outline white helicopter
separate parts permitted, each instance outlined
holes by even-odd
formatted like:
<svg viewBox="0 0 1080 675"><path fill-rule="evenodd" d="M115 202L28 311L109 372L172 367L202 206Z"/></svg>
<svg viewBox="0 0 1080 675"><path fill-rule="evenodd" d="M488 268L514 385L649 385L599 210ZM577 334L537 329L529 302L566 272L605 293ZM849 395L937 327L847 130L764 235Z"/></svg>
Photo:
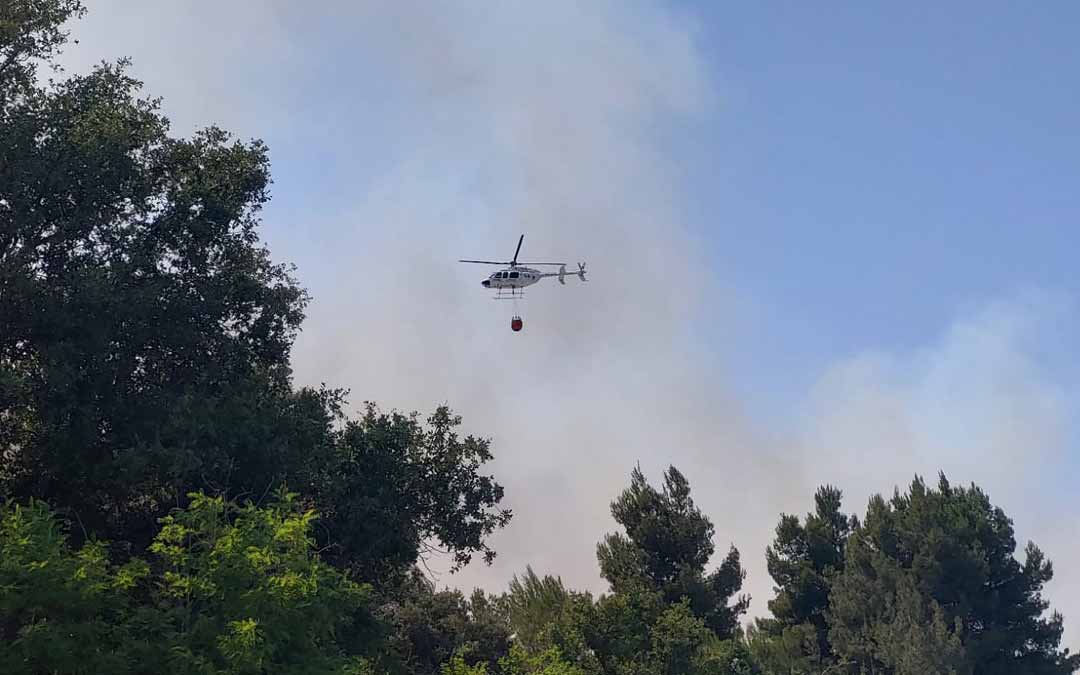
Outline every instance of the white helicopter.
<svg viewBox="0 0 1080 675"><path fill-rule="evenodd" d="M519 263L517 259L524 237L522 233L512 261L459 260L458 262L507 266L503 269L495 272L480 283L485 288L492 288L498 290L495 299L506 299L523 297L524 288L534 284L546 277L556 277L560 283L565 285L566 269L566 263L552 262L541 262ZM560 270L556 272L546 273L528 266L558 266ZM586 281L585 272L585 262L578 262L578 272L572 274L576 274L582 281Z"/></svg>

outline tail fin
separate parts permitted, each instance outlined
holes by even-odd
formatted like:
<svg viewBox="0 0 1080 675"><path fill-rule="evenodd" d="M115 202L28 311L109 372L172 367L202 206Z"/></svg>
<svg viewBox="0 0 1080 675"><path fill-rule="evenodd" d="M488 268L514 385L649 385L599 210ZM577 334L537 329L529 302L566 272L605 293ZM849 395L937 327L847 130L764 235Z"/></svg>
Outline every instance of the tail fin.
<svg viewBox="0 0 1080 675"><path fill-rule="evenodd" d="M581 281L586 281L585 273L586 271L584 262L579 262L578 265L579 268L578 275Z"/></svg>

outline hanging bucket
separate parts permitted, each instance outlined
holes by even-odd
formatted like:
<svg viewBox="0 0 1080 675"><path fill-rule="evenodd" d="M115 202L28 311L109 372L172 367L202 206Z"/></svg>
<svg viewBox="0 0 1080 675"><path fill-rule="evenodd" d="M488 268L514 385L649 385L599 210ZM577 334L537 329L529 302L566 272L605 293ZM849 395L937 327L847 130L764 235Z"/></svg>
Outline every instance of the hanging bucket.
<svg viewBox="0 0 1080 675"><path fill-rule="evenodd" d="M523 322L520 316L514 316L511 321L511 327L514 332L521 331L523 327Z"/></svg>

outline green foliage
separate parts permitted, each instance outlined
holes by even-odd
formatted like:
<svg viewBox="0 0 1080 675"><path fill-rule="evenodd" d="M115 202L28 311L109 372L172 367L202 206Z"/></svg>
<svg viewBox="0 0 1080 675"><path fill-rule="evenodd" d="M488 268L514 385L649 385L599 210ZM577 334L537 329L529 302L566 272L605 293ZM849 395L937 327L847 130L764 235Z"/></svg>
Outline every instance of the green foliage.
<svg viewBox="0 0 1080 675"><path fill-rule="evenodd" d="M509 522L512 513L496 507L503 497L503 488L491 477L480 474L481 466L492 458L488 441L470 436L461 439L455 431L462 419L442 406L422 424L416 415L382 414L370 403L363 417L347 422L335 439L335 449L305 474L304 484L324 515L333 537L329 558L355 570L361 577L389 584L399 582L402 573L417 562L431 539L438 539L453 556L456 570L470 561L477 552L489 563L495 554L486 543L486 537Z"/></svg>
<svg viewBox="0 0 1080 675"><path fill-rule="evenodd" d="M741 566L738 552L733 546L718 569L706 575L705 568L714 551L712 522L694 505L687 480L674 466L665 473L665 484L661 492L650 486L639 469L633 470L631 484L612 505L612 515L627 532L608 535L598 547L598 557L602 574L615 593L656 592L664 603L674 604L686 599L692 612L720 637L733 636L739 619L749 605L749 598L741 595L733 605L728 604L730 598L740 590L745 574Z"/></svg>
<svg viewBox="0 0 1080 675"><path fill-rule="evenodd" d="M458 570L476 557L491 563L490 535L510 521L501 486L482 469L493 458L487 440L457 435L461 420L444 406L428 417L382 412L373 404L350 420L344 391L293 387L289 354L309 298L287 267L273 261L256 232L270 183L268 151L260 141L240 142L213 126L187 139L173 138L157 101L145 97L123 61L43 86L38 75L68 39L64 24L84 12L80 0L0 1L0 494L10 498L0 509L0 669L1 673L457 675L656 675L854 674L1053 675L1076 672L1080 659L1061 649L1062 619L1041 596L1052 566L1032 543L1019 563L1011 522L978 488L955 489L942 478L936 491L916 480L907 494L872 500L863 525L842 513L839 489L823 487L805 521L783 514L765 557L778 594L745 638L738 626L749 599L738 595L745 574L734 546L712 571L714 524L693 504L687 479L671 466L659 491L637 469L611 509L623 531L607 536L596 549L601 572L612 591L596 600L530 568L501 596L434 589L415 567L439 547Z"/></svg>
<svg viewBox="0 0 1080 675"><path fill-rule="evenodd" d="M674 605L665 605L657 594L615 594L601 599L593 624L587 628L594 651L600 665L599 672L615 675L727 675L758 672L747 648L738 637L722 640L699 617L695 616L686 600Z"/></svg>
<svg viewBox="0 0 1080 675"><path fill-rule="evenodd" d="M754 655L747 641L741 635L728 640L712 641L706 648L706 654L703 660L709 669L705 671L717 675L757 675L774 672L764 668Z"/></svg>
<svg viewBox="0 0 1080 675"><path fill-rule="evenodd" d="M511 649L509 654L500 661L500 672L504 675L584 675L584 671L564 660L558 648L552 647L532 655L521 646L515 644Z"/></svg>
<svg viewBox="0 0 1080 675"><path fill-rule="evenodd" d="M1029 543L1024 564L1013 557L1016 546L1011 522L978 487L953 488L942 475L935 491L916 478L907 494L897 493L889 503L879 496L871 500L864 524L855 529L847 545L845 571L835 579L828 617L830 638L838 654L851 663L880 672L916 672L932 666L944 672L989 674L1072 673L1080 666L1080 659L1059 650L1063 621L1058 613L1043 617L1048 605L1040 591L1052 576L1052 568L1038 548ZM910 645L916 643L923 646L916 652Z"/></svg>
<svg viewBox="0 0 1080 675"><path fill-rule="evenodd" d="M289 373L288 351L299 326L306 297L283 266L272 263L256 236L257 214L267 199L269 176L267 150L260 142L240 143L213 127L188 140L171 139L155 102L139 98L139 85L121 65L104 65L27 97L7 101L0 117L0 165L11 168L0 176L0 288L0 400L14 423L0 426L0 446L11 449L0 479L10 495L43 497L56 507L77 512L91 531L125 538L135 527L150 530L167 503L175 504L200 475L224 475L222 467L249 448L228 443L236 438L214 436L224 426L212 416L192 416L256 382L265 399L281 393Z"/></svg>
<svg viewBox="0 0 1080 675"><path fill-rule="evenodd" d="M599 663L587 637L596 622L596 606L591 595L567 590L560 579L548 576L540 577L528 566L524 577L515 576L510 583L509 591L497 601L512 636L513 647L530 658L545 659L557 652L561 659L583 672L595 673L600 671Z"/></svg>
<svg viewBox="0 0 1080 675"><path fill-rule="evenodd" d="M126 590L144 580L148 571L144 563L133 562L116 571L109 565L105 546L99 542L88 542L75 552L67 548L62 526L43 502L33 501L23 505L9 501L0 508L0 672L16 675L35 672L76 673L123 672L128 658L137 650L134 636L125 623L130 611Z"/></svg>
<svg viewBox="0 0 1080 675"><path fill-rule="evenodd" d="M0 512L0 624L5 632L0 647L0 672L13 673L253 673L293 674L339 672L363 667L354 631L364 628L355 621L367 611L369 589L354 583L318 559L313 549L310 531L316 514L301 509L289 493L264 508L236 505L196 493L189 507L166 518L151 550L157 559L152 566L136 558L119 567L110 565L105 545L90 541L77 550L69 549L57 518L39 501L24 507L10 502Z"/></svg>
<svg viewBox="0 0 1080 675"><path fill-rule="evenodd" d="M328 672L340 669L353 661L338 640L368 605L369 589L350 581L315 556L311 531L317 515L300 507L294 495L282 492L268 507L237 507L221 499L194 493L190 506L163 519L161 530L150 550L161 561L160 601L171 626L165 636L171 644L172 667L197 672L209 663L227 672Z"/></svg>
<svg viewBox="0 0 1080 675"><path fill-rule="evenodd" d="M34 81L37 63L43 61L48 62L67 41L68 33L60 28L69 19L83 15L85 10L81 0L6 0L0 7L0 101L16 96Z"/></svg>
<svg viewBox="0 0 1080 675"><path fill-rule="evenodd" d="M440 672L441 665L450 662L455 655L470 667L481 664L494 670L509 650L509 632L502 613L495 603L480 590L468 598L458 590L437 591L417 570L402 585L379 609L378 613L386 629L382 665L387 671L425 675L433 675Z"/></svg>
<svg viewBox="0 0 1080 675"><path fill-rule="evenodd" d="M705 569L713 553L713 525L692 502L688 481L673 467L668 468L661 492L648 485L639 469L632 473L631 484L612 505L612 514L627 533L609 535L597 548L601 572L611 585L612 593L601 598L580 631L600 672L619 675L656 674L729 673L740 662L718 646L738 635L738 617L745 611L749 599L741 596L733 606L727 600L739 590L744 574L740 566L738 553L733 547L718 570L706 575Z"/></svg>
<svg viewBox="0 0 1080 675"><path fill-rule="evenodd" d="M487 675L488 671L488 665L484 661L470 666L465 660L463 655L459 653L453 655L449 661L441 666L440 671L441 675Z"/></svg>
<svg viewBox="0 0 1080 675"><path fill-rule="evenodd" d="M171 137L157 101L146 99L122 61L41 89L31 81L0 80L0 229L0 494L44 499L95 535L114 540L137 556L152 542L157 520L194 490L256 500L287 480L322 512L328 560L369 580L396 581L420 558L428 541L441 542L461 567L477 552L489 563L494 555L484 539L509 521L510 512L497 509L503 489L480 469L492 457L486 441L454 434L461 420L442 407L424 424L413 416L385 415L370 407L358 421L343 418L344 391L292 388L289 356L308 298L287 267L272 261L257 232L270 181L267 149L260 141L238 142L218 128L208 128L185 140ZM9 54L12 69L52 55L66 39L59 23L82 12L75 0L20 0L0 7L0 55Z"/></svg>
<svg viewBox="0 0 1080 675"><path fill-rule="evenodd" d="M508 592L501 600L515 644L519 645L528 653L538 653L550 646L546 634L551 626L559 621L568 610L572 601L571 595L560 579L549 576L539 577L531 567L527 567L524 577L514 576L510 583Z"/></svg>
<svg viewBox="0 0 1080 675"><path fill-rule="evenodd" d="M842 491L830 485L819 489L815 495L815 511L807 515L804 525L796 516L783 514L777 527L775 540L766 550L767 569L776 584L777 596L768 603L772 618L758 620L752 643L759 659L777 672L812 672L834 662L828 636L826 613L829 606L832 578L844 569L846 541L858 520L841 512Z"/></svg>

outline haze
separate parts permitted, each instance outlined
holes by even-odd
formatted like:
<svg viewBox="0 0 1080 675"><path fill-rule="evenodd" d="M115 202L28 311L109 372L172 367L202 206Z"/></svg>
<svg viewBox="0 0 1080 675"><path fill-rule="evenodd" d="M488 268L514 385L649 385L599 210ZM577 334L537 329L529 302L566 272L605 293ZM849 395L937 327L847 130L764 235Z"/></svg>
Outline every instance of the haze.
<svg viewBox="0 0 1080 675"><path fill-rule="evenodd" d="M1033 9L1005 3L906 4L889 9L842 2L823 9L768 2L745 7L677 2L327 2L308 4L264 0L158 3L100 0L80 24L65 64L78 71L103 58L127 56L182 135L209 123L268 142L276 181L263 233L276 259L293 262L315 300L295 351L296 382L348 387L354 402L425 412L445 401L464 417L468 431L491 438L514 521L493 539L498 561L438 577L441 584L499 590L528 564L580 587L602 592L594 546L614 525L607 508L637 462L654 481L670 463L689 476L696 500L717 524L717 549L740 548L755 615L773 595L763 556L780 512L805 513L818 484L843 488L848 511L862 514L868 496L943 470L954 483L977 482L1015 519L1019 541L1035 540L1053 561L1077 554L1073 482L1077 443L1076 280L1080 98L1073 85L1080 52L1072 32L1080 7L1050 2ZM455 263L461 257L506 259L524 232L523 259L587 260L590 283L543 281L518 305L526 328L510 332L511 304L492 302L478 282L491 270ZM1066 645L1080 637L1080 574L1061 564L1047 595L1065 615Z"/></svg>

